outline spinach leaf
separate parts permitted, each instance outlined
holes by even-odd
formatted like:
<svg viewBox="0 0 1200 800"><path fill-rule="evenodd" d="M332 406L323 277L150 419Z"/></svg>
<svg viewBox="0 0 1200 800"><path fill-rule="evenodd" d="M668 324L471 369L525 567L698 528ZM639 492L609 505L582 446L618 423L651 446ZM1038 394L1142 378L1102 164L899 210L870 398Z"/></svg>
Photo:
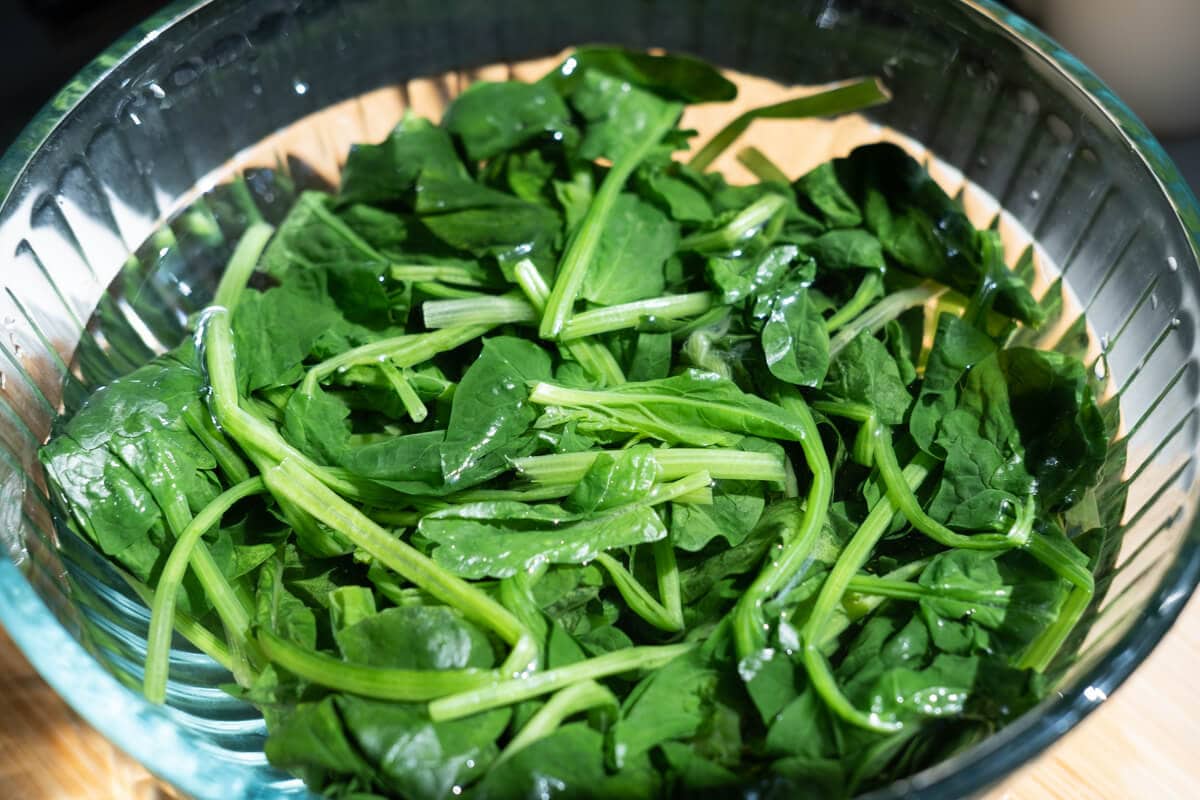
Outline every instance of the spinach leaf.
<svg viewBox="0 0 1200 800"><path fill-rule="evenodd" d="M622 193L616 199L613 210L601 234L594 261L584 278L580 294L586 300L605 305L613 305L659 296L665 287L663 268L667 260L675 251L678 240L678 227L661 212L631 193Z"/></svg>
<svg viewBox="0 0 1200 800"><path fill-rule="evenodd" d="M493 83L484 81L471 85L449 105L442 120L442 126L462 143L468 158L474 161L486 160L525 144L535 138L546 136L570 148L578 135L571 122L569 110L560 95L546 85L510 81Z"/></svg>
<svg viewBox="0 0 1200 800"><path fill-rule="evenodd" d="M411 606L386 609L336 632L337 644L344 659L354 663L380 667L420 670L441 670L473 667L488 668L493 665L494 656L486 637L479 629L445 606Z"/></svg>
<svg viewBox="0 0 1200 800"><path fill-rule="evenodd" d="M452 506L426 515L419 524L421 534L438 545L432 553L435 561L464 578L505 577L546 564L585 564L606 550L655 541L666 537L667 530L653 508L638 505L622 507L600 516L579 516L552 505L527 505L513 500Z"/></svg>
<svg viewBox="0 0 1200 800"><path fill-rule="evenodd" d="M732 382L699 370L689 370L680 375L662 380L622 385L601 391L574 390L543 383L535 385L529 397L535 403L548 407L536 424L540 427L558 426L572 420L582 432L615 431L651 436L667 443L685 443L703 446L738 444L744 434L795 441L802 436L797 422L788 412L774 404L743 392Z"/></svg>
<svg viewBox="0 0 1200 800"><path fill-rule="evenodd" d="M921 276L934 278L969 295L974 293L988 275L979 234L958 205L954 203L920 165L896 145L885 143L858 147L848 157L834 160L834 169L841 184L864 212L866 226L877 236L886 254L903 268ZM995 310L1036 326L1041 320L1040 310L1021 278L1007 269L991 278L997 280Z"/></svg>
<svg viewBox="0 0 1200 800"><path fill-rule="evenodd" d="M580 80L594 70L602 72L646 89L664 98L692 103L734 100L737 91L736 86L708 63L690 56L679 54L653 54L616 47L587 46L577 48L562 64L542 79L569 95Z"/></svg>
<svg viewBox="0 0 1200 800"><path fill-rule="evenodd" d="M482 354L466 371L456 391L441 452L442 472L447 486L462 488L475 484L507 469L508 459L529 455L537 443L530 429L537 415L536 409L530 404L527 383L549 379L551 372L549 355L539 346L528 341L511 337L498 337L484 341Z"/></svg>
<svg viewBox="0 0 1200 800"><path fill-rule="evenodd" d="M804 386L818 386L824 379L830 362L829 339L824 320L803 278L790 277L768 298L759 298L760 305L766 304L768 309L761 333L761 345L768 369L776 377L783 381Z"/></svg>
<svg viewBox="0 0 1200 800"><path fill-rule="evenodd" d="M420 174L427 171L451 177L467 178L467 173L459 159L447 131L434 125L427 120L413 115L406 115L385 141L376 145L356 145L352 147L343 170L338 199L341 204L361 203L383 205L402 203L410 195Z"/></svg>

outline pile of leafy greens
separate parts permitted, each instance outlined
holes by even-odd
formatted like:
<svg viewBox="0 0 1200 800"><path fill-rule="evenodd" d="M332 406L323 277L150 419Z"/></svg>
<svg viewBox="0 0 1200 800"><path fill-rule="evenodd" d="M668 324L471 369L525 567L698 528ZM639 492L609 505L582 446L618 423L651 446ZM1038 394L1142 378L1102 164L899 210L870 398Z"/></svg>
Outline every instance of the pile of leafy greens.
<svg viewBox="0 0 1200 800"><path fill-rule="evenodd" d="M1111 536L1096 508L1112 426L1077 355L1022 345L1057 305L1031 296L1029 263L1008 269L996 233L979 230L911 157L890 143L862 147L792 180L756 150L741 154L760 182L734 186L707 167L755 118L842 114L887 99L875 80L859 81L742 115L685 163L692 132L677 127L684 104L731 100L735 87L710 66L687 57L583 47L537 83L475 83L451 104L440 124L408 115L383 142L352 149L337 193L305 192L277 228L257 222L244 233L193 338L95 392L40 455L72 523L153 600L144 692L163 702L173 629L230 668L241 696L261 707L268 724L267 757L330 797L637 797L782 787L794 797L845 797L911 773L980 739L1039 701L1094 598L1094 574Z"/></svg>

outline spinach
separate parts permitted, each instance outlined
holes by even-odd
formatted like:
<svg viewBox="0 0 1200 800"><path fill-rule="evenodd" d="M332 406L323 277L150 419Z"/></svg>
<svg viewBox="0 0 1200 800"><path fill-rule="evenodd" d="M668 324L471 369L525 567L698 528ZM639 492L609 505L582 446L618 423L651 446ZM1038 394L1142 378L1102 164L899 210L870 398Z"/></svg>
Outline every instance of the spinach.
<svg viewBox="0 0 1200 800"><path fill-rule="evenodd" d="M870 78L742 114L684 164L677 156L694 134L677 126L686 104L731 100L735 87L716 69L689 56L582 47L539 82L476 83L453 101L439 124L408 114L384 141L351 150L336 195L310 191L250 219L207 308L175 348L152 358L107 297L100 312L114 351L99 369L108 381L57 427L39 456L70 525L127 573L152 606L144 688L151 701L165 699L173 627L231 669L240 695L263 709L268 759L328 797L648 797L717 793L845 798L904 777L965 747L1040 702L1082 642L1120 545L1125 451L1116 438L1119 407L1084 364L1086 321L1066 326L1061 283L1035 303L1029 254L1009 270L995 232L978 230L918 164L893 145L863 146L794 180L754 150L740 156L760 181L736 186L705 167L756 119L839 113L882 101L886 93ZM1032 350L1041 318L1071 329L1056 351ZM100 355L81 350L90 377ZM156 312L156 331L179 327Z"/></svg>

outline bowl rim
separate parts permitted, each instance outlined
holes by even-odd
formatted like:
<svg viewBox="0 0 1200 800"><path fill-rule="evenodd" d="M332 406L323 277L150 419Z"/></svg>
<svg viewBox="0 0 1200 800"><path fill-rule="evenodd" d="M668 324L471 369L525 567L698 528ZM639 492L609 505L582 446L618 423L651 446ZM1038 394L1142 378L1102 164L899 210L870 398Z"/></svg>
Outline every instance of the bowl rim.
<svg viewBox="0 0 1200 800"><path fill-rule="evenodd" d="M159 777L194 797L230 796L229 790L252 785L255 766L201 759L210 746L203 737L175 724L168 709L150 704L110 675L55 617L14 562L0 558L0 623L38 672L68 704L109 741ZM1200 514L1187 532L1184 544L1156 586L1142 620L1115 642L1110 653L1074 682L1078 688L1049 701L969 749L905 779L866 794L864 798L934 797L971 796L999 781L1036 756L1074 727L1119 687L1156 646L1179 616L1200 580ZM1022 16L992 0L959 0L966 8L992 22L1002 32L1080 90L1089 102L1120 132L1168 200L1192 247L1193 263L1200 263L1200 203L1162 146L1130 108L1080 60ZM58 126L66 122L81 102L119 66L166 30L219 0L175 0L121 37L84 67L43 106L0 157L0 211L6 207L33 157Z"/></svg>

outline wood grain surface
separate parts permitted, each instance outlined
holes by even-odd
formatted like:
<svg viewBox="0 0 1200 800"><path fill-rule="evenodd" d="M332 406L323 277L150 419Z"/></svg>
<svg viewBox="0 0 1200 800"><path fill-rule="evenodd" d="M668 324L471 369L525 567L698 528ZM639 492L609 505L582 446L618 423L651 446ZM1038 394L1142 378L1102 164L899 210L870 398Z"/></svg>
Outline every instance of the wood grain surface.
<svg viewBox="0 0 1200 800"><path fill-rule="evenodd" d="M1167 638L1126 684L1067 737L1034 763L987 795L985 800L1115 800L1195 798L1200 780L1200 683L1194 679L1200 659L1200 597L1193 600ZM82 721L39 678L0 628L0 798L30 800L163 800L176 796Z"/></svg>

